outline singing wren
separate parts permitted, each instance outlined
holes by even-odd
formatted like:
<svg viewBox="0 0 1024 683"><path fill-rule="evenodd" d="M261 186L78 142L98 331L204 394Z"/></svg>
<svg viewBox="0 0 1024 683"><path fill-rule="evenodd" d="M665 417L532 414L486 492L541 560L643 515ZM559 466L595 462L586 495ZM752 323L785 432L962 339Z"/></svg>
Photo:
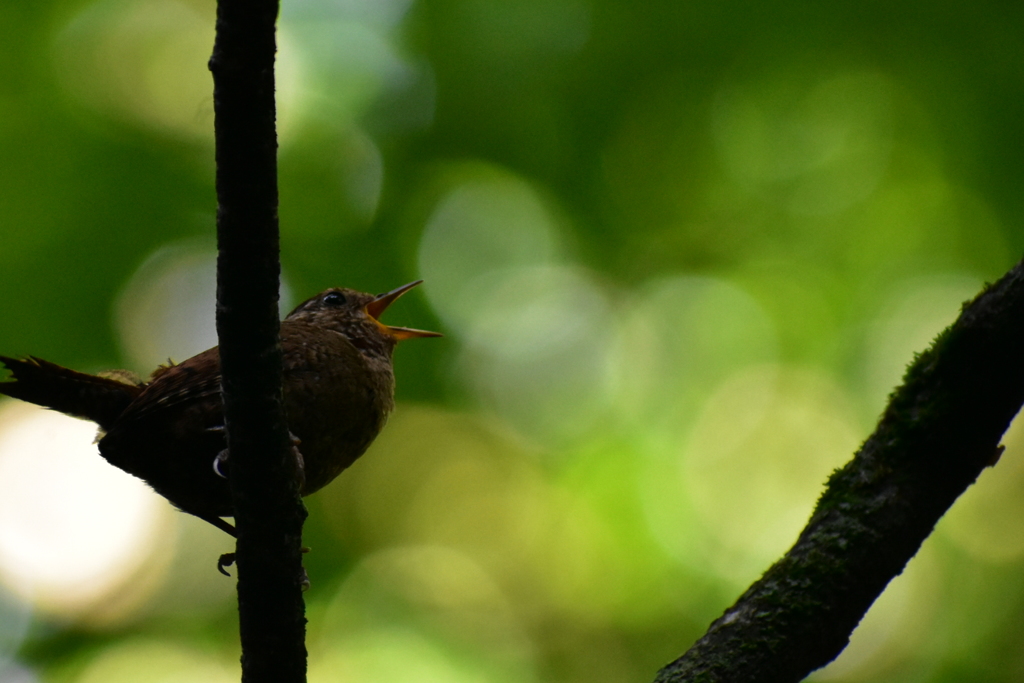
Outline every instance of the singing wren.
<svg viewBox="0 0 1024 683"><path fill-rule="evenodd" d="M181 362L159 366L145 382L125 370L93 375L77 372L35 357L16 359L0 356L0 360L12 373L14 381L0 382L0 393L98 423L98 451L108 462L141 479L179 508L235 536L234 527L222 518L234 515L227 477L230 471L220 390L221 376L217 346ZM377 296L342 288L329 289L301 303L281 323L284 407L303 477L300 494L306 496L324 487L363 454L382 428L395 403L392 353L399 340L442 336L434 332L385 325L378 320L389 304L422 281L416 281Z"/></svg>

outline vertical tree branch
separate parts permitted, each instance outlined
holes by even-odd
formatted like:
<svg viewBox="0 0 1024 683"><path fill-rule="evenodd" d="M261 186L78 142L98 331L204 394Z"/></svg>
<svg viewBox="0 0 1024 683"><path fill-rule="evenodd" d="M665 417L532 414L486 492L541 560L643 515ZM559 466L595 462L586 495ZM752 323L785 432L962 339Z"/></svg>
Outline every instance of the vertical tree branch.
<svg viewBox="0 0 1024 683"><path fill-rule="evenodd" d="M909 367L903 385L895 392L873 435L866 441L852 461L833 475L811 518L793 548L746 591L687 653L660 671L655 683L709 682L795 682L837 657L870 605L913 556L943 514L986 466L997 463L999 441L1024 400L1024 261L967 305L958 319Z"/></svg>
<svg viewBox="0 0 1024 683"><path fill-rule="evenodd" d="M282 357L278 334L279 251L274 78L276 0L218 0L216 44L210 62L214 85L218 210L218 283L217 324L220 341L223 401L228 438L230 479L237 532L238 590L243 682L297 683L305 680L306 657L304 604L302 599L301 534L305 513L299 497L296 461L291 453L282 400Z"/></svg>

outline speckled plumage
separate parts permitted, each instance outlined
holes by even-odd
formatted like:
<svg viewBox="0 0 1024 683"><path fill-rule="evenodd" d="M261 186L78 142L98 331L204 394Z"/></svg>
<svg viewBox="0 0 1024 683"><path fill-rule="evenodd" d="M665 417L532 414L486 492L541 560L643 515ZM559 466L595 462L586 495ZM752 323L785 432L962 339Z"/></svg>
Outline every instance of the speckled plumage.
<svg viewBox="0 0 1024 683"><path fill-rule="evenodd" d="M231 527L218 518L233 514L227 481L216 473L212 463L226 446L223 429L218 348L214 347L181 363L160 366L145 383L118 372L99 377L80 373L34 358L19 360L1 357L17 381L0 383L0 392L99 423L101 431L99 452L112 464L146 481L177 507L229 531ZM417 282L376 297L349 289L329 289L299 305L281 324L285 407L291 433L297 438L304 474L302 496L323 488L362 454L381 430L395 403L391 354L398 340L437 334L384 325L376 319L388 305Z"/></svg>

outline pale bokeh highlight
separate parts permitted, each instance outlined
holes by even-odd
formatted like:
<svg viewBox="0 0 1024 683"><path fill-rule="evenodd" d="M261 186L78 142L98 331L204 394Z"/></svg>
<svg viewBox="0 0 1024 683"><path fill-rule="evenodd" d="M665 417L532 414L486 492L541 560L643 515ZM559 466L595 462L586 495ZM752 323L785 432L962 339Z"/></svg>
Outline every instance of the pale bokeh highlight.
<svg viewBox="0 0 1024 683"><path fill-rule="evenodd" d="M115 323L124 350L132 367L145 375L169 359L179 363L217 344L216 319L216 250L201 242L181 242L163 246L142 263L125 286L116 304ZM288 312L292 297L287 283L282 281L280 310L283 315Z"/></svg>
<svg viewBox="0 0 1024 683"><path fill-rule="evenodd" d="M0 577L11 590L40 609L62 617L104 623L116 621L132 611L153 589L173 550L174 528L169 506L139 480L109 465L100 457L94 444L95 425L26 404L5 402L0 408Z"/></svg>

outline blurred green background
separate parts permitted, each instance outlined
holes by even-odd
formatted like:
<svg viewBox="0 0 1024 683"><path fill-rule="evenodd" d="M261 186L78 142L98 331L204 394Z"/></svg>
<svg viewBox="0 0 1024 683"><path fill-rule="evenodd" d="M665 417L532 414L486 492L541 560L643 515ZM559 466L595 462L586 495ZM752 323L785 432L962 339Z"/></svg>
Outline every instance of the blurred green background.
<svg viewBox="0 0 1024 683"><path fill-rule="evenodd" d="M904 2L628 3L617 0L283 0L278 74L282 253L286 307L330 285L380 292L422 276L427 283L388 312L389 323L443 330L446 339L408 342L397 349L398 409L372 451L328 488L308 500L310 681L453 683L642 682L685 649L797 537L827 476L864 440L908 361L957 315L960 304L1012 266L1024 248L1024 5ZM84 371L120 367L146 372L169 356L180 360L213 344L214 213L211 79L205 65L214 39L212 0L4 0L0 13L0 353L37 355ZM216 573L215 560L232 545L222 533L178 512L96 456L90 426L9 402L0 403L0 683L238 680L233 582ZM1011 430L1002 462L966 493L868 615L846 652L814 681L1020 681L1024 675L1024 434Z"/></svg>

